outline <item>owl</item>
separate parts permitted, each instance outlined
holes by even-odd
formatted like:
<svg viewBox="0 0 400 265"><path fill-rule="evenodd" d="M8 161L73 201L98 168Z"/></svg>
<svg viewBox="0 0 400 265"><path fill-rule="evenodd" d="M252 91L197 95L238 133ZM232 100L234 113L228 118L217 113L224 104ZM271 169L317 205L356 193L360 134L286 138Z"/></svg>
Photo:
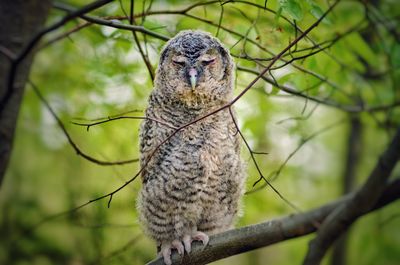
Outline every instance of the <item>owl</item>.
<svg viewBox="0 0 400 265"><path fill-rule="evenodd" d="M142 175L142 187L138 202L140 218L148 235L156 241L159 252L166 264L171 264L171 250L176 249L180 255L191 252L191 241L200 241L206 246L211 235L231 228L239 208L239 201L244 189L244 168L240 155L240 144L233 117L227 108L187 126L176 132L176 128L190 123L230 102L233 96L233 75L234 65L229 53L216 38L205 32L188 30L180 32L166 44L161 54L153 89L149 99L146 115L147 119L142 122L140 132L140 144Z"/></svg>

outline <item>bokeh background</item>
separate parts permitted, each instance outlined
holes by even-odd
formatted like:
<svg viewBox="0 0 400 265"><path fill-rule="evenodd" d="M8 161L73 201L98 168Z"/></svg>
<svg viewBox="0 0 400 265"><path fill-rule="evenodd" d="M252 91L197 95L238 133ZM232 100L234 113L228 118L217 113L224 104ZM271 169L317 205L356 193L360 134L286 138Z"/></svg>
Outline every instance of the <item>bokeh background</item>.
<svg viewBox="0 0 400 265"><path fill-rule="evenodd" d="M255 156L264 175L285 198L303 211L325 204L341 196L343 192L346 168L349 164L354 168L353 188L363 183L390 139L394 128L400 124L400 89L400 57L399 30L400 7L396 0L363 2L343 1L304 39L283 57L288 63L279 61L266 77L276 85L261 79L235 105L241 130L254 151L269 153ZM77 155L54 117L40 100L31 86L27 85L20 113L12 157L0 194L0 264L70 264L144 264L156 256L155 244L143 234L137 217L136 198L141 185L139 178L114 195L109 208L107 199L98 201L72 212L68 211L92 199L111 192L133 177L139 169L138 163L104 166L93 163ZM141 120L121 119L90 127L78 126L72 122L89 123L112 116L142 116L152 87L152 81L131 31L87 23L84 19L75 19L47 36L38 47L30 78L60 118L74 143L85 153L100 160L117 161L138 158L138 131ZM235 93L239 93L250 83L269 61L299 35L296 26L304 31L327 10L331 1L268 1L266 10L263 1L215 1L194 5L195 1L134 1L135 24L169 38L184 29L199 29L207 31L218 37L231 52L237 65ZM400 204L395 202L383 209L363 217L351 228L348 244L348 264L400 264ZM236 226L249 225L297 212L261 181L253 187L260 176L244 145L243 157L248 163L247 191L253 191L243 197L243 213ZM311 235L218 261L213 264L300 264L306 252ZM125 18L130 9L130 1L115 1L88 15L115 23L130 24ZM166 41L137 32L138 41L152 66L156 68L159 52ZM57 1L48 19L48 26L62 18L66 13L60 9L61 3ZM78 0L61 2L69 8L78 8L86 3ZM349 161L348 153L351 148L357 158ZM400 177L400 171L398 167L392 177ZM329 254L323 264L330 264ZM82 26L77 32L66 33Z"/></svg>

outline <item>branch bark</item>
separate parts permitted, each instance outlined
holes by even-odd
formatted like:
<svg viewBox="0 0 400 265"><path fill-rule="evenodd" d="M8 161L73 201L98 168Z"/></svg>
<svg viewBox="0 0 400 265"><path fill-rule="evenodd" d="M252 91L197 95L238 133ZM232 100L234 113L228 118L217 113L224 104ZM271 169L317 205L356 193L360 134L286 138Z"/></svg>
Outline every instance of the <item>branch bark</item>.
<svg viewBox="0 0 400 265"><path fill-rule="evenodd" d="M352 193L343 197L336 201L310 211L273 220L224 232L210 237L209 244L203 249L201 242L194 242L192 248L192 252L181 257L174 251L172 255L173 264L190 264L195 265L208 263L231 256L263 247L294 238L299 237L315 232L317 229L315 224L323 222L327 216L340 206L348 204L356 193ZM386 186L382 195L372 208L363 214L365 214L380 208L400 198L400 179L397 179ZM146 264L149 265L160 265L164 264L162 258L158 258Z"/></svg>
<svg viewBox="0 0 400 265"><path fill-rule="evenodd" d="M82 14L78 16L84 20L91 23L96 24L112 27L127 30L129 30L133 32L141 32L148 35L161 40L168 41L169 39L168 37L158 33L154 31L149 30L142 26L130 25L125 24L117 22L114 20L106 20L99 18L83 14ZM66 4L56 2L54 5L55 8L68 12L76 12L76 9Z"/></svg>
<svg viewBox="0 0 400 265"><path fill-rule="evenodd" d="M388 147L380 157L369 177L363 186L353 194L352 198L345 204L343 204L330 214L319 229L317 237L310 242L309 249L303 264L306 265L320 264L320 263L326 252L334 242L357 218L370 210L374 205L384 191L386 182L400 157L400 127L397 131Z"/></svg>
<svg viewBox="0 0 400 265"><path fill-rule="evenodd" d="M353 190L355 186L355 181L356 171L359 159L359 155L361 150L361 139L362 127L359 116L355 116L351 115L350 120L350 131L348 136L347 145L347 152L344 172L342 181L343 189L343 194L347 194ZM348 245L349 231L342 234L340 238L335 243L331 259L331 265L343 265L347 264L347 251Z"/></svg>

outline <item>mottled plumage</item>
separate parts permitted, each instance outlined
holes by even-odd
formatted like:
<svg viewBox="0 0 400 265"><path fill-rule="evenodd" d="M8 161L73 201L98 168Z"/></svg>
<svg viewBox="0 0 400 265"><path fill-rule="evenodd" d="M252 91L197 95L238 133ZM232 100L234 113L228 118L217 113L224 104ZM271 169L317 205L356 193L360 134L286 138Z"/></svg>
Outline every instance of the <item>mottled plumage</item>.
<svg viewBox="0 0 400 265"><path fill-rule="evenodd" d="M192 240L200 240L207 244L209 235L229 229L238 210L239 199L243 191L244 178L243 167L240 155L239 137L228 108L223 110L191 125L179 131L165 143L151 156L158 145L178 128L224 105L232 99L233 81L233 63L228 51L217 40L207 33L196 31L183 31L168 42L162 52L155 80L155 87L150 96L146 116L152 118L143 121L140 134L141 167L145 167L142 173L143 186L138 204L142 220L147 232L157 243L160 248L160 253L164 258L165 263L170 263L171 249L177 249L179 253L189 252Z"/></svg>

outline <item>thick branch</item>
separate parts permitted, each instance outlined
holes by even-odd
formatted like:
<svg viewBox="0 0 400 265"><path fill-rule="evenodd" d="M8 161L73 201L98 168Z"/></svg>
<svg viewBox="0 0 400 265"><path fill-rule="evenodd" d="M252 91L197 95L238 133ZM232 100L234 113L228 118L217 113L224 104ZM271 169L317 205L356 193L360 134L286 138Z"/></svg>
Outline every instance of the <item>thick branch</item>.
<svg viewBox="0 0 400 265"><path fill-rule="evenodd" d="M181 257L174 251L172 257L173 264L204 264L238 254L294 238L303 236L312 233L316 231L315 223L321 223L329 214L340 206L348 204L355 193L345 196L338 200L313 210L307 212L294 215L290 215L286 217L228 231L210 237L210 241L207 247L203 248L202 244L198 242L193 243L192 252ZM384 192L373 208L364 213L364 214L380 208L400 198L400 178L386 186ZM164 264L161 257L148 263L147 265L159 265Z"/></svg>
<svg viewBox="0 0 400 265"><path fill-rule="evenodd" d="M360 216L371 209L384 191L385 184L400 157L400 129L399 127L396 133L388 147L378 160L378 161L366 182L352 197L346 204L343 204L332 212L324 222L318 232L317 237L310 242L310 247L304 261L304 265L319 264L328 249L339 236Z"/></svg>

